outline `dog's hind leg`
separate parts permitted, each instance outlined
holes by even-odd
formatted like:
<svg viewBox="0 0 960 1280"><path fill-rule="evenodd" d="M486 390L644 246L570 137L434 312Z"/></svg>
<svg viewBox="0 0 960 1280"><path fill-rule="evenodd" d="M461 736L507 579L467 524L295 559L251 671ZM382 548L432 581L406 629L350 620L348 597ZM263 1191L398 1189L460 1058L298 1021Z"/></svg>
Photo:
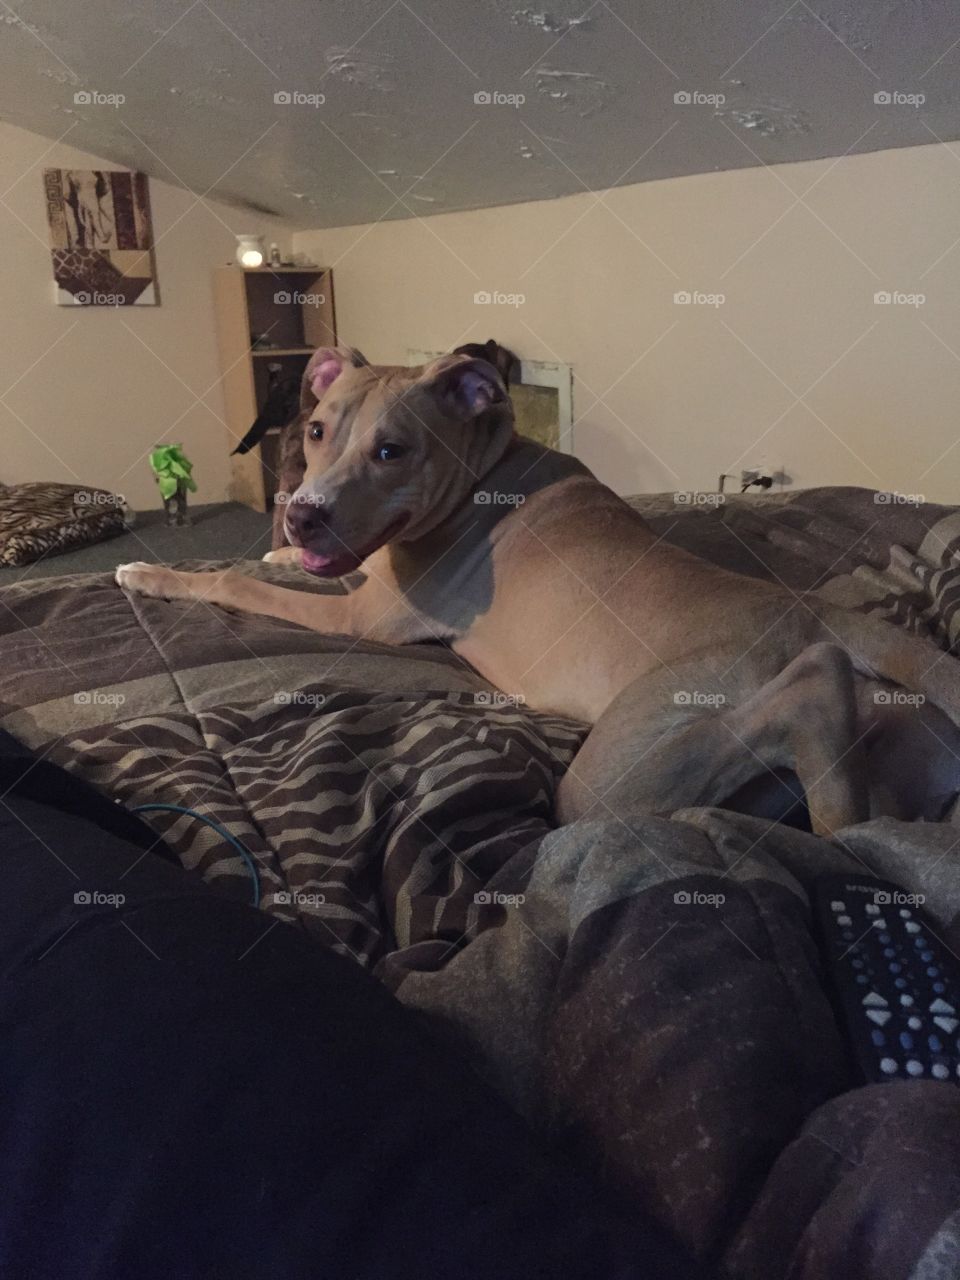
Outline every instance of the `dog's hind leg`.
<svg viewBox="0 0 960 1280"><path fill-rule="evenodd" d="M795 774L804 792L814 832L826 835L869 816L869 796L864 746L859 734L854 669L842 647L823 642L811 645L788 664L780 674L739 703L696 692L693 686L679 691L675 674L663 671L642 678L626 689L599 719L560 785L556 807L561 822L607 811L626 819L630 814L664 812L691 806L732 806L726 803L759 776L781 785L784 772ZM712 698L713 705L697 705Z"/></svg>

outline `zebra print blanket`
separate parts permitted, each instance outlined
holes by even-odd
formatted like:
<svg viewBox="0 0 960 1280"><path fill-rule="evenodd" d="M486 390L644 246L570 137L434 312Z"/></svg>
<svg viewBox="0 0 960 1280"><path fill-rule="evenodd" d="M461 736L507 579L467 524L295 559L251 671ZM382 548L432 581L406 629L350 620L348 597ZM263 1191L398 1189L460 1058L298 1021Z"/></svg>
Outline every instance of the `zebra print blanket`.
<svg viewBox="0 0 960 1280"><path fill-rule="evenodd" d="M250 850L258 867L266 929L290 920L375 971L404 1001L456 1036L497 1087L539 1126L624 1193L638 1196L692 1247L743 1278L936 1275L935 1258L949 1245L960 1182L952 1152L960 1142L952 1090L916 1082L856 1090L824 992L809 923L808 887L819 873L868 867L924 895L945 939L959 951L960 865L951 827L868 822L835 843L715 811L690 809L628 830L613 819L552 830L552 794L584 734L584 726L510 705L442 646L416 645L401 650L203 606L126 597L105 574L25 581L0 591L0 725L129 805L163 802L201 811L226 826ZM715 561L887 617L953 650L960 596L960 511L829 488L708 507L651 496L636 502L663 536ZM147 819L183 862L225 893L247 901L251 882L241 858L207 827L187 817L160 811ZM335 590L288 569L250 564L245 570L302 590ZM878 1229L879 1201L911 1229ZM905 1180L897 1163L920 1161Z"/></svg>

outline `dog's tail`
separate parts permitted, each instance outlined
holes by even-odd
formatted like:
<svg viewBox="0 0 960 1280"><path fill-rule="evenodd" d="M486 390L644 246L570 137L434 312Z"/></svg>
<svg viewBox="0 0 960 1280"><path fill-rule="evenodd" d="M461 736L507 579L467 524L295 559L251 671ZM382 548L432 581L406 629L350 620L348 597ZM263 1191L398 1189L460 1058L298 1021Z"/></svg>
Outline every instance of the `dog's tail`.
<svg viewBox="0 0 960 1280"><path fill-rule="evenodd" d="M945 650L938 652L931 641L905 631L898 626L880 618L830 606L816 605L813 609L829 633L824 639L837 639L848 652L857 670L863 674L896 684L913 693L921 695L945 713L956 725L960 726L960 660Z"/></svg>

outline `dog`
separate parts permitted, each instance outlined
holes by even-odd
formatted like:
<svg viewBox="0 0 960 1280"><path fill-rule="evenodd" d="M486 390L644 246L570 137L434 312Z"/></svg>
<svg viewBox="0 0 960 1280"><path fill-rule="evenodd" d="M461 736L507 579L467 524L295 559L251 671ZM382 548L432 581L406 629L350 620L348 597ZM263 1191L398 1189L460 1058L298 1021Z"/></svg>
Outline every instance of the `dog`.
<svg viewBox="0 0 960 1280"><path fill-rule="evenodd" d="M766 815L803 793L813 832L829 836L876 813L936 821L947 815L960 790L960 677L956 660L890 624L718 568L659 539L639 515L576 460L516 435L510 398L499 372L486 360L453 353L418 369L374 368L357 353L329 348L312 358L311 387L317 398L304 423L305 477L284 512L285 530L309 574L332 579L363 569L362 583L342 596L299 592L252 579L239 571L188 573L146 563L120 566L116 579L123 588L155 597L197 601L294 621L310 628L396 644L443 640L491 683L530 707L584 720L593 726L558 790L557 817L562 822L611 811L623 819L698 805Z"/></svg>
<svg viewBox="0 0 960 1280"><path fill-rule="evenodd" d="M264 558L275 561L296 561L298 555L284 551L292 545L286 535L284 505L303 483L306 466L303 442L305 423L316 406L318 398L314 385L315 371L323 352L322 348L307 364L300 383L299 409L296 414L285 417L278 450L279 487L274 499L271 547L273 552ZM454 349L454 353L484 359L495 367L507 388L517 377L519 362L514 353L491 339L484 344L467 344ZM257 421L234 452L244 452L247 440L254 436L253 444L264 434L266 426L256 434L263 418L269 419L266 404ZM396 366L393 371L398 372L404 367Z"/></svg>

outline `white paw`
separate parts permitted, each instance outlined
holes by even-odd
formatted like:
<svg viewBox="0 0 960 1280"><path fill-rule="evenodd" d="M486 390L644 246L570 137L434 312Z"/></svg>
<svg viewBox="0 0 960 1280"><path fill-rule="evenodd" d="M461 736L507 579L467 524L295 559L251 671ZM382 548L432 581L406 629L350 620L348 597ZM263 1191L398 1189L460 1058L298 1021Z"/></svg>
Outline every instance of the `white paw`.
<svg viewBox="0 0 960 1280"><path fill-rule="evenodd" d="M122 588L152 597L165 598L176 598L184 594L183 588L175 572L163 566L141 562L134 562L118 566L115 573L115 581Z"/></svg>
<svg viewBox="0 0 960 1280"><path fill-rule="evenodd" d="M262 558L263 562L286 564L299 564L302 558L302 548L289 546L268 551Z"/></svg>

